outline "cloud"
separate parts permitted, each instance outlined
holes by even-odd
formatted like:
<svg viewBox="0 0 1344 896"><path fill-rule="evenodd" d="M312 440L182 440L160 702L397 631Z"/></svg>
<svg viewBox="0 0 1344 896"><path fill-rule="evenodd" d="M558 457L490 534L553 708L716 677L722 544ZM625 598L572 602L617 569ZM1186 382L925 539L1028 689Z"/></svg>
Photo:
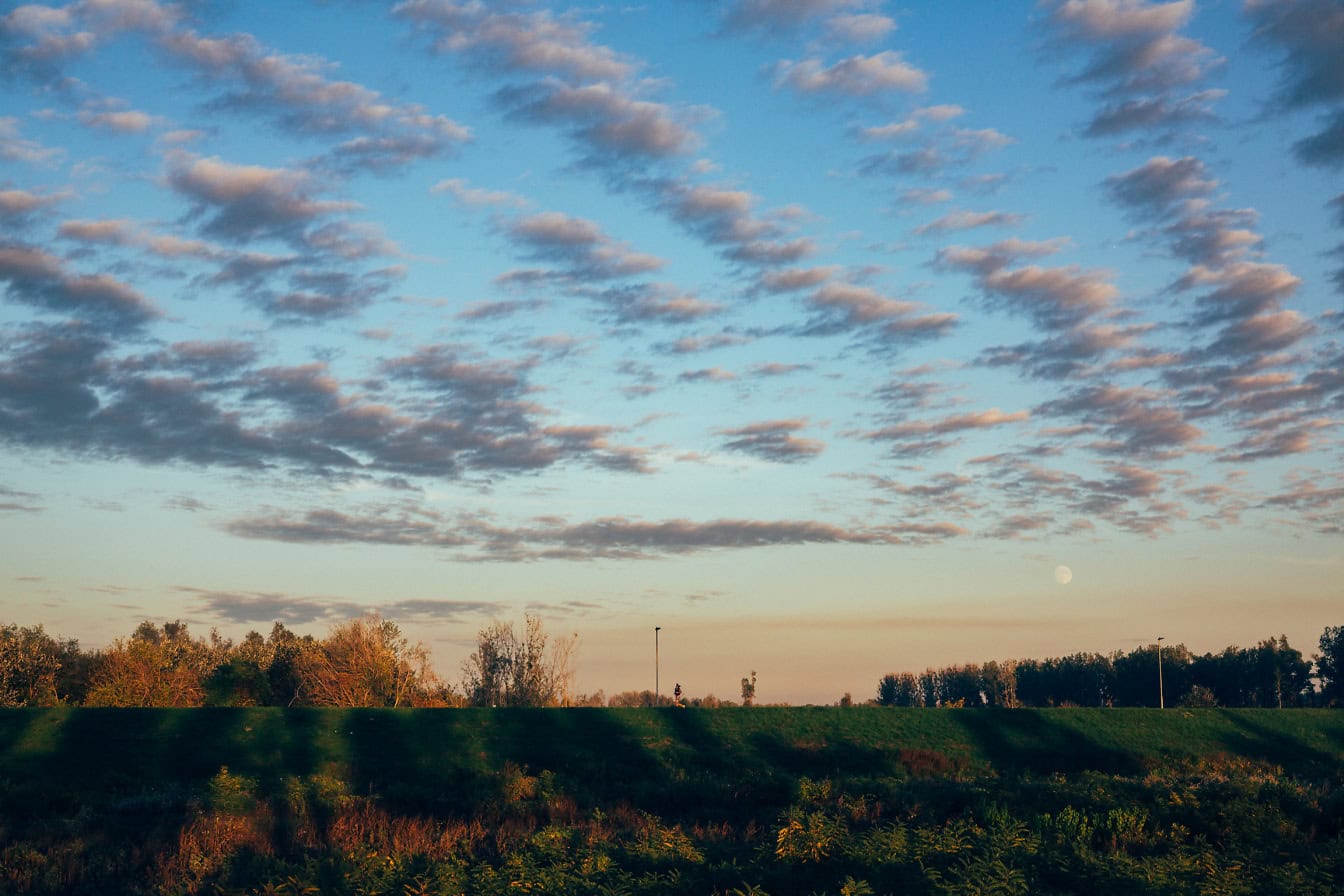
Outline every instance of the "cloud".
<svg viewBox="0 0 1344 896"><path fill-rule="evenodd" d="M867 175L883 174L904 177L912 175L930 175L950 168L966 166L992 151L1014 143L1014 139L994 129L943 128L926 134L918 127L923 121L944 122L964 113L959 106L933 106L918 110L904 122L857 131L859 139L868 140L918 137L916 148L896 149L862 159L859 165L859 173Z"/></svg>
<svg viewBox="0 0 1344 896"><path fill-rule="evenodd" d="M1016 226L1026 219L1025 215L1001 211L990 211L978 212L963 210L955 210L915 229L915 233L920 235L937 234L987 227L1009 227Z"/></svg>
<svg viewBox="0 0 1344 896"><path fill-rule="evenodd" d="M808 426L806 419L766 421L716 430L716 434L730 437L720 445L725 450L743 453L768 461L780 463L794 463L815 457L824 451L825 443L818 440L798 438L794 434Z"/></svg>
<svg viewBox="0 0 1344 896"><path fill-rule="evenodd" d="M1191 200L1206 197L1218 188L1218 182L1208 177L1203 161L1193 156L1174 159L1158 155L1140 167L1106 178L1105 185L1110 197L1121 205L1148 216L1166 217Z"/></svg>
<svg viewBox="0 0 1344 896"><path fill-rule="evenodd" d="M312 179L304 172L291 169L232 164L215 157L198 157L179 150L168 154L167 184L195 203L195 213L209 216L203 228L208 235L235 242L267 237L295 240L306 226L326 216L355 208L354 203L314 199Z"/></svg>
<svg viewBox="0 0 1344 896"><path fill-rule="evenodd" d="M77 219L61 222L57 232L61 238L87 244L142 248L162 258L171 259L190 257L211 260L224 260L231 254L220 246L197 240L162 234L154 234L132 221L125 219L98 219L86 220Z"/></svg>
<svg viewBox="0 0 1344 896"><path fill-rule="evenodd" d="M1188 124L1216 121L1218 117L1213 110L1213 103L1227 95L1224 90L1206 90L1180 97L1158 96L1127 100L1106 105L1097 111L1082 133L1088 137L1107 137L1134 131L1172 130Z"/></svg>
<svg viewBox="0 0 1344 896"><path fill-rule="evenodd" d="M1197 41L1179 36L1176 32L1187 24L1194 11L1192 0L1155 4L1134 0L1063 0L1050 7L1047 21L1059 43L1093 52L1087 66L1071 78L1076 82L1102 82L1110 92L1152 91L1188 84L1199 79L1214 61L1212 51Z"/></svg>
<svg viewBox="0 0 1344 896"><path fill-rule="evenodd" d="M945 335L955 327L959 319L955 313L929 311L918 303L890 297L871 287L835 281L819 287L806 300L814 315L800 328L803 335L823 336L846 332L866 334L879 347L900 347L916 340L938 338Z"/></svg>
<svg viewBox="0 0 1344 896"><path fill-rule="evenodd" d="M887 443L890 456L901 458L922 457L940 453L961 443L959 434L1022 422L1030 418L1030 412L1024 410L1005 414L996 407L987 411L957 414L934 420L906 421L889 425L876 430L860 433L865 440Z"/></svg>
<svg viewBox="0 0 1344 896"><path fill-rule="evenodd" d="M978 429L983 429L1029 420L1031 413L1025 410L1005 413L997 408L992 408L987 411L955 415L931 421L912 421L893 425L865 434L866 438L877 440L896 440L932 434L940 435Z"/></svg>
<svg viewBox="0 0 1344 896"><path fill-rule="evenodd" d="M729 6L724 16L722 26L724 31L733 31L778 33L799 27L813 20L825 17L848 17L867 18L848 11L868 6L866 0L735 0Z"/></svg>
<svg viewBox="0 0 1344 896"><path fill-rule="evenodd" d="M624 517L606 517L578 523L552 519L517 527L498 526L479 516L452 519L429 511L375 507L354 514L316 509L300 513L269 511L228 521L224 531L241 538L312 544L416 545L454 550L457 559L502 562L524 562L540 560L645 559L693 554L707 551L809 544L885 545L934 541L960 533L956 526L906 526L854 528L812 520L719 519L704 521L681 519L649 521Z"/></svg>
<svg viewBox="0 0 1344 896"><path fill-rule="evenodd" d="M1183 291L1209 287L1214 289L1196 299L1197 310L1193 317L1193 324L1204 326L1245 319L1274 310L1301 285L1301 280L1283 265L1260 262L1240 262L1215 268L1194 265L1175 283L1175 288Z"/></svg>
<svg viewBox="0 0 1344 896"><path fill-rule="evenodd" d="M498 605L481 601L466 601L442 599L412 599L380 604L369 604L333 598L299 596L273 592L228 592L181 586L174 590L195 596L197 611L232 624L263 624L278 622L290 626L339 621L374 612L398 621L455 621L465 617L487 615L498 611Z"/></svg>
<svg viewBox="0 0 1344 896"><path fill-rule="evenodd" d="M729 382L737 379L736 374L718 367L714 367L681 372L677 378L679 382L695 383L700 382Z"/></svg>
<svg viewBox="0 0 1344 896"><path fill-rule="evenodd" d="M58 313L72 314L87 320L124 329L139 328L162 315L151 301L129 285L106 274L83 275L70 272L62 260L44 250L15 243L0 243L0 282L7 284L7 294L11 300Z"/></svg>
<svg viewBox="0 0 1344 896"><path fill-rule="evenodd" d="M506 207L521 208L528 205L528 201L523 197L511 192L488 190L470 186L466 180L459 178L452 178L439 181L430 190L431 194L448 193L459 203L472 207Z"/></svg>
<svg viewBox="0 0 1344 896"><path fill-rule="evenodd" d="M1088 477L1017 455L995 455L970 461L988 469L979 479L988 483L993 495L1002 501L1003 516L983 533L984 537L1010 539L1019 537L1017 531L1038 532L1046 530L1067 535L1095 530L1095 521L1104 521L1121 530L1151 538L1171 532L1175 521L1188 513L1182 505L1166 498L1166 480L1170 475L1143 466L1121 462L1104 463L1101 468L1106 477Z"/></svg>
<svg viewBox="0 0 1344 896"><path fill-rule="evenodd" d="M0 31L26 38L31 42L10 51L7 67L56 84L61 59L90 50L120 32L133 31L147 35L169 59L196 72L205 82L226 85L227 92L211 101L211 108L248 112L262 116L284 131L305 136L350 136L314 164L345 171L357 169L385 171L418 159L440 156L471 139L470 130L446 117L430 114L415 104L399 104L360 84L329 79L321 71L330 64L310 56L287 56L267 48L247 33L208 38L183 25L178 8L140 0L86 0L66 6L55 16L28 11L0 19ZM155 121L144 113L118 107L115 101L101 101L83 108L77 117L87 126L125 133L143 132Z"/></svg>
<svg viewBox="0 0 1344 896"><path fill-rule="evenodd" d="M564 264L569 274L582 280L619 278L656 271L664 265L663 260L654 256L636 252L606 236L595 222L554 212L544 212L514 220L509 226L507 232L511 240L531 258Z"/></svg>
<svg viewBox="0 0 1344 896"><path fill-rule="evenodd" d="M154 123L154 117L141 111L121 108L109 108L100 105L83 107L77 115L77 119L86 126L98 130L104 130L122 134L133 134L142 133L150 128Z"/></svg>
<svg viewBox="0 0 1344 896"><path fill-rule="evenodd" d="M723 332L702 336L688 336L682 337L670 343L661 343L656 346L657 350L664 353L678 355L693 354L746 344L752 341L750 337L730 332Z"/></svg>
<svg viewBox="0 0 1344 896"><path fill-rule="evenodd" d="M791 268L767 271L763 272L758 280L758 287L769 293L787 293L812 288L820 285L840 272L841 268L834 265L810 268Z"/></svg>
<svg viewBox="0 0 1344 896"><path fill-rule="evenodd" d="M34 493L13 489L0 485L0 514L7 513L35 513L40 512L44 509L37 503L41 497Z"/></svg>
<svg viewBox="0 0 1344 896"><path fill-rule="evenodd" d="M855 97L868 97L896 91L903 92L922 92L927 89L928 76L924 72L906 62L900 53L893 51L883 51L869 56L855 55L828 65L819 59L813 58L797 61L784 60L775 64L773 71L776 88L788 88L804 94L819 95L830 94Z"/></svg>
<svg viewBox="0 0 1344 896"><path fill-rule="evenodd" d="M1294 149L1299 161L1309 165L1332 167L1344 166L1344 62L1340 59L1339 47L1344 44L1344 12L1334 0L1248 0L1242 7L1255 26L1253 41L1283 50L1281 83L1275 95L1276 111L1324 106L1328 113L1323 119L1325 126L1321 131L1296 143Z"/></svg>
<svg viewBox="0 0 1344 896"><path fill-rule="evenodd" d="M1171 394L1140 387L1126 387L1104 384L1079 388L1035 407L1032 414L1043 417L1063 417L1097 427L1105 438L1089 446L1103 453L1158 459L1179 457L1196 447L1204 431L1187 420L1179 408L1170 402Z"/></svg>
<svg viewBox="0 0 1344 896"><path fill-rule="evenodd" d="M592 26L554 15L548 11L507 11L479 4L462 4L445 0L405 0L393 7L393 14L411 21L434 36L435 52L465 54L481 67L506 73L524 72L553 73L577 80L625 81L636 73L638 65L606 47L592 43L588 38Z"/></svg>
<svg viewBox="0 0 1344 896"><path fill-rule="evenodd" d="M928 205L949 202L953 197L951 191L943 188L920 187L904 189L897 198L902 203L921 205Z"/></svg>
<svg viewBox="0 0 1344 896"><path fill-rule="evenodd" d="M811 365L803 364L795 364L779 362L767 362L755 365L751 369L751 374L755 376L763 376L768 377L781 376L800 371L811 369Z"/></svg>
<svg viewBox="0 0 1344 896"><path fill-rule="evenodd" d="M758 216L755 212L757 197L749 192L704 185L693 185L680 181L667 181L652 185L657 205L675 221L711 246L720 247L727 258L745 264L763 267L776 267L796 262L814 252L814 245L808 239L787 239L785 231L776 219Z"/></svg>
<svg viewBox="0 0 1344 896"><path fill-rule="evenodd" d="M540 425L537 420L550 412L535 402L526 374L536 360L494 361L475 357L461 347L435 345L381 362L379 377L364 379L354 393L323 364L255 367L255 353L236 343L180 343L144 355L115 357L104 329L71 323L18 329L0 354L0 434L10 443L45 446L91 457L263 470L345 479L392 475L457 478L528 472L568 461L635 474L649 471L643 451L613 443L614 428Z"/></svg>
<svg viewBox="0 0 1344 896"><path fill-rule="evenodd" d="M57 205L69 197L68 193L42 193L21 189L0 189L0 219L14 227L25 226L36 212Z"/></svg>
<svg viewBox="0 0 1344 896"><path fill-rule="evenodd" d="M897 122L892 122L884 125L861 128L855 132L859 139L866 141L884 141L909 139L919 132L920 123L913 118Z"/></svg>
<svg viewBox="0 0 1344 896"><path fill-rule="evenodd" d="M1030 265L1009 269L1013 254L1026 250L1051 251L1059 244L1001 243L984 250L955 246L938 251L936 263L940 268L973 272L988 305L1026 314L1041 326L1051 329L1070 328L1093 316L1109 312L1119 293L1105 271L1085 271L1075 267L1045 267Z"/></svg>
<svg viewBox="0 0 1344 896"><path fill-rule="evenodd" d="M1285 477L1285 490L1264 499L1264 506L1291 510L1319 532L1333 535L1344 534L1344 477L1337 472L1323 473L1316 471L1298 471Z"/></svg>
<svg viewBox="0 0 1344 896"><path fill-rule="evenodd" d="M700 142L691 125L704 114L704 110L680 109L642 97L650 85L634 78L640 66L610 49L587 39L592 27L544 11L524 12L499 11L485 5L452 3L441 0L408 0L395 6L394 14L408 20L432 37L435 52L460 54L479 67L506 75L527 74L535 77L529 81L511 83L497 92L494 99L516 119L565 127L572 138L589 149L592 158L610 162L638 162L683 155L693 150Z"/></svg>
<svg viewBox="0 0 1344 896"><path fill-rule="evenodd" d="M511 116L526 121L567 126L572 137L607 159L654 159L687 154L699 146L699 139L688 123L696 114L684 111L680 113L665 104L636 98L621 88L607 83L571 85L552 78L526 85L502 88L496 95L497 101L508 110Z"/></svg>
<svg viewBox="0 0 1344 896"><path fill-rule="evenodd" d="M689 323L720 314L724 309L723 305L703 299L694 294L685 292L671 284L655 283L613 287L597 291L591 294L616 323L636 325L650 323Z"/></svg>
<svg viewBox="0 0 1344 896"><path fill-rule="evenodd" d="M522 313L540 310L546 307L546 301L538 299L485 301L467 304L455 317L460 320L477 321L488 321L501 319Z"/></svg>
<svg viewBox="0 0 1344 896"><path fill-rule="evenodd" d="M1102 137L1138 129L1150 131L1169 130L1212 116L1209 106L1222 92L1208 91L1177 97L1175 91L1201 80L1213 67L1224 62L1208 46L1179 34L1194 12L1193 0L1154 4L1133 0L1054 0L1044 20L1052 49L1062 54L1085 54L1087 63L1066 80L1070 84L1094 86L1106 101L1083 132L1085 136Z"/></svg>
<svg viewBox="0 0 1344 896"><path fill-rule="evenodd" d="M1324 430L1341 425L1339 421L1322 418L1301 420L1294 415L1275 414L1263 417L1249 422L1246 426L1253 431L1249 435L1230 446L1229 450L1218 457L1220 461L1231 463L1243 463L1270 458L1278 458L1307 453L1320 447L1321 434Z"/></svg>
<svg viewBox="0 0 1344 896"><path fill-rule="evenodd" d="M40 143L21 136L18 119L11 117L0 117L0 160L38 165L53 161L65 154L63 149L44 146Z"/></svg>
<svg viewBox="0 0 1344 896"><path fill-rule="evenodd" d="M834 40L856 43L873 43L883 39L896 29L896 22L891 17L875 13L852 13L832 16L825 23L827 34Z"/></svg>
<svg viewBox="0 0 1344 896"><path fill-rule="evenodd" d="M190 29L177 29L158 34L158 43L174 58L207 78L236 85L235 89L212 102L214 109L251 112L268 117L277 127L295 134L313 136L354 135L317 160L317 164L347 171L361 169L384 172L416 160L444 155L472 139L471 130L444 116L430 114L418 105L393 103L376 91L353 82L330 80L321 73L322 61L307 57L292 57L273 52L246 33L217 38L203 37Z"/></svg>
<svg viewBox="0 0 1344 896"><path fill-rule="evenodd" d="M995 346L982 351L977 363L990 367L1016 366L1024 376L1036 379L1066 379L1098 373L1096 363L1106 354L1123 352L1127 355L1108 364L1108 370L1133 370L1168 364L1175 360L1175 355L1147 353L1138 343L1138 338L1152 328L1144 325L1124 326L1090 323L1080 323L1055 333L1045 339L1009 346Z"/></svg>

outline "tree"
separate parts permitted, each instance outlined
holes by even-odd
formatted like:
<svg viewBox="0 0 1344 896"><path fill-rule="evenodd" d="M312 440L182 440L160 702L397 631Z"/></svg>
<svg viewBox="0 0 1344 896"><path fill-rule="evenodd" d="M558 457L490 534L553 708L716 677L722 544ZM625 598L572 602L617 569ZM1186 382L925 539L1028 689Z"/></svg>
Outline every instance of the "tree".
<svg viewBox="0 0 1344 896"><path fill-rule="evenodd" d="M923 698L918 679L912 673L891 673L881 678L878 688L878 703L884 706L905 707L923 706Z"/></svg>
<svg viewBox="0 0 1344 896"><path fill-rule="evenodd" d="M673 705L671 696L655 694L650 688L638 691L626 691L613 694L607 701L607 705L611 707L643 707L666 706Z"/></svg>
<svg viewBox="0 0 1344 896"><path fill-rule="evenodd" d="M476 649L463 664L463 688L468 704L476 706L545 706L570 705L573 697L574 661L579 635L553 639L548 636L539 617L527 613L521 633L516 632L512 623L496 621L479 632Z"/></svg>
<svg viewBox="0 0 1344 896"><path fill-rule="evenodd" d="M1244 649L1230 646L1217 654L1209 653L1193 659L1190 669L1191 682L1209 691L1218 705L1233 707L1273 707L1298 706L1308 702L1311 690L1310 663L1282 635L1262 641L1256 648Z"/></svg>
<svg viewBox="0 0 1344 896"><path fill-rule="evenodd" d="M1281 634L1277 639L1271 637L1260 643L1253 651L1249 651L1255 685L1254 696L1254 706L1298 706L1307 701L1311 687L1310 677L1311 665L1300 652L1290 646L1285 635Z"/></svg>
<svg viewBox="0 0 1344 896"><path fill-rule="evenodd" d="M62 643L47 635L41 625L24 628L11 624L0 628L0 706L51 706L59 702L58 678L65 657L71 650L78 651L74 642Z"/></svg>
<svg viewBox="0 0 1344 896"><path fill-rule="evenodd" d="M1333 706L1344 704L1344 626L1325 627L1319 642L1320 652L1315 658L1316 674L1321 682L1321 698L1326 705Z"/></svg>
<svg viewBox="0 0 1344 896"><path fill-rule="evenodd" d="M1159 705L1159 673L1157 644L1137 647L1127 654L1118 653L1111 657L1115 674L1114 703L1120 706L1146 706L1155 707ZM1190 667L1192 662L1191 654L1183 644L1161 646L1161 669L1162 693L1165 697L1165 705L1171 707L1180 705L1188 695L1191 685Z"/></svg>
<svg viewBox="0 0 1344 896"><path fill-rule="evenodd" d="M1002 663L991 661L984 664L981 668L982 686L986 705L997 707L1015 707L1019 705L1016 690L1016 664L1010 660Z"/></svg>
<svg viewBox="0 0 1344 896"><path fill-rule="evenodd" d="M749 707L754 705L756 694L756 670L751 670L749 678L744 676L741 680L741 691L742 705Z"/></svg>
<svg viewBox="0 0 1344 896"><path fill-rule="evenodd" d="M427 650L420 644L411 645L396 625L375 613L336 625L327 638L300 648L295 658L295 668L300 684L300 701L315 706L397 707L414 705L422 701L437 683L429 669Z"/></svg>
<svg viewBox="0 0 1344 896"><path fill-rule="evenodd" d="M165 623L161 629L152 622L146 621L140 624L129 640L118 640L102 654L93 673L86 704L96 706L147 707L185 707L202 705L204 697L203 680L227 653L230 645L213 632L209 642L191 637L186 624L177 621Z"/></svg>

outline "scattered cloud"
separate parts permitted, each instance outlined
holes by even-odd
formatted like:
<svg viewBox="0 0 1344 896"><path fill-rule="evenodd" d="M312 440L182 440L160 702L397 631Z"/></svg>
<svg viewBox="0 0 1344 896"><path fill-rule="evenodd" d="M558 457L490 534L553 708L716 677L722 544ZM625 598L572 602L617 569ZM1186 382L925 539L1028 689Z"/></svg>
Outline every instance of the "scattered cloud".
<svg viewBox="0 0 1344 896"><path fill-rule="evenodd" d="M789 89L808 95L836 95L854 97L867 97L894 92L918 93L927 90L928 77L925 72L907 63L899 52L887 50L869 56L855 55L827 65L821 59L811 58L799 61L783 60L774 65L773 74L776 87Z"/></svg>
<svg viewBox="0 0 1344 896"><path fill-rule="evenodd" d="M456 551L459 559L498 562L524 562L541 560L648 559L712 551L806 544L888 545L934 541L959 534L959 526L923 526L854 528L812 520L721 519L702 521L679 519L649 521L624 517L606 517L578 523L552 519L518 527L500 527L481 517L450 518L427 511L419 513L373 508L359 514L317 509L297 515L275 510L229 521L224 529L235 537L307 544L419 545Z"/></svg>
<svg viewBox="0 0 1344 896"><path fill-rule="evenodd" d="M1177 92L1196 83L1223 60L1206 45L1179 33L1188 23L1194 11L1194 2L1145 3L1137 0L1055 0L1048 5L1044 21L1051 49L1062 55L1083 55L1087 62L1065 79L1065 83L1092 88L1104 102L1083 131L1084 136L1101 137L1137 130L1148 133L1168 131L1211 117L1210 103L1222 94L1213 90L1180 96Z"/></svg>
<svg viewBox="0 0 1344 896"><path fill-rule="evenodd" d="M1323 109L1323 129L1297 142L1293 150L1302 164L1334 168L1344 166L1344 64L1337 49L1344 43L1344 12L1334 0L1248 0L1242 8L1254 25L1253 42L1282 50L1281 81L1270 112L1309 108Z"/></svg>
<svg viewBox="0 0 1344 896"><path fill-rule="evenodd" d="M818 440L799 438L794 434L808 427L808 421L804 419L766 421L717 430L717 434L728 438L720 445L725 450L743 453L768 461L783 463L794 463L815 457L824 451L825 443Z"/></svg>
<svg viewBox="0 0 1344 896"><path fill-rule="evenodd" d="M6 284L8 298L34 307L75 316L124 329L140 327L162 315L154 303L130 285L105 274L80 274L71 272L61 259L42 249L15 243L0 243L0 281Z"/></svg>
<svg viewBox="0 0 1344 896"><path fill-rule="evenodd" d="M216 157L200 157L176 149L168 154L167 184L194 204L194 214L208 217L202 229L208 235L236 243L263 237L297 240L305 227L327 216L355 208L355 203L313 198L315 184L308 174L300 170L229 163Z"/></svg>
<svg viewBox="0 0 1344 896"><path fill-rule="evenodd" d="M1001 211L991 211L977 212L957 209L915 229L915 233L922 235L937 234L988 227L1013 227L1025 221L1026 215Z"/></svg>
<svg viewBox="0 0 1344 896"><path fill-rule="evenodd" d="M584 280L612 279L658 271L664 264L663 260L652 255L636 252L605 235L595 222L552 212L543 212L514 220L507 230L508 236L531 259L554 262L564 266L568 275Z"/></svg>

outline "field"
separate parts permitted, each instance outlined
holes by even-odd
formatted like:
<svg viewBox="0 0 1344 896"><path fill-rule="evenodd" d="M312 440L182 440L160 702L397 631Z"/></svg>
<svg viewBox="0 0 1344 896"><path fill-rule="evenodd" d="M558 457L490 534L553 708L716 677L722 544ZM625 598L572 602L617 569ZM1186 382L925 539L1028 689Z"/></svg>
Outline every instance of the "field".
<svg viewBox="0 0 1344 896"><path fill-rule="evenodd" d="M27 893L680 893L1117 893L1338 893L1344 890L1344 713L1324 710L897 710L866 708L427 710L6 710L0 716L0 892Z"/></svg>

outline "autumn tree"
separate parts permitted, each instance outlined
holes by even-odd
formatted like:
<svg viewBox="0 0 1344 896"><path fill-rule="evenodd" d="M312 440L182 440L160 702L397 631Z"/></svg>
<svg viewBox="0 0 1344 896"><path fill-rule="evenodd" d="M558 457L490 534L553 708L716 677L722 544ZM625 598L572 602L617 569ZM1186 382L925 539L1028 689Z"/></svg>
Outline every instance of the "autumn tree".
<svg viewBox="0 0 1344 896"><path fill-rule="evenodd" d="M395 624L372 614L336 625L326 639L300 646L294 658L294 666L299 682L299 700L307 705L357 707L398 707L418 704L437 683L429 667L427 650L420 644L411 645Z"/></svg>
<svg viewBox="0 0 1344 896"><path fill-rule="evenodd" d="M227 654L231 645L213 632L209 641L191 638L186 623L178 621L165 623L161 628L145 620L127 641L119 639L101 655L92 676L91 687L85 703L94 706L148 707L152 706L175 707L201 706L204 698L203 680Z"/></svg>
<svg viewBox="0 0 1344 896"><path fill-rule="evenodd" d="M77 648L74 643L64 644L46 634L42 626L22 627L11 624L0 627L0 706L50 706L59 702L58 681L64 655Z"/></svg>
<svg viewBox="0 0 1344 896"><path fill-rule="evenodd" d="M569 705L573 698L574 660L577 649L578 635L551 639L539 617L527 613L521 633L512 624L496 620L478 633L477 648L463 664L463 688L467 702L474 706L546 706Z"/></svg>

